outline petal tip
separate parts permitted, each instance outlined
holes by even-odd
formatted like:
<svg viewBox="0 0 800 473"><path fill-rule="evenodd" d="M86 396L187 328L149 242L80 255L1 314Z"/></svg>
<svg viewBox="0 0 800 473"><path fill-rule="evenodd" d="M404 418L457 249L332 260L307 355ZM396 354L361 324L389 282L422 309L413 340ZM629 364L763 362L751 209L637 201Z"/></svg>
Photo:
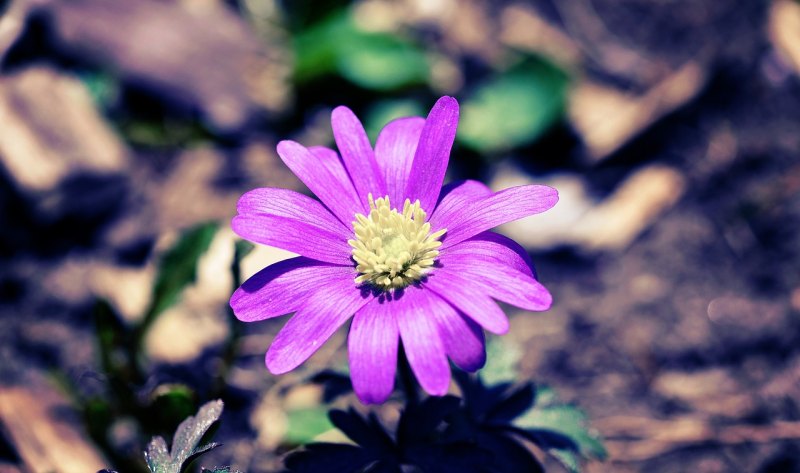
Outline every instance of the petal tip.
<svg viewBox="0 0 800 473"><path fill-rule="evenodd" d="M427 393L432 396L443 396L449 393L449 381L448 379L448 384L444 386L440 386L428 387L426 390Z"/></svg>
<svg viewBox="0 0 800 473"><path fill-rule="evenodd" d="M546 187L550 190L548 197L552 202L551 206L553 206L559 201L560 197L557 189L554 188L549 186L543 186Z"/></svg>
<svg viewBox="0 0 800 473"><path fill-rule="evenodd" d="M457 100L454 97L445 95L439 98L433 107L440 106L453 107L458 109L459 105Z"/></svg>
<svg viewBox="0 0 800 473"><path fill-rule="evenodd" d="M502 322L497 323L490 326L483 326L486 330L496 335L503 335L509 332L510 326L509 322L507 317L503 317Z"/></svg>
<svg viewBox="0 0 800 473"><path fill-rule="evenodd" d="M361 392L360 393L358 389L354 389L357 397L362 404L367 405L375 405L382 404L391 396L391 391L387 393L383 394L377 394L369 392Z"/></svg>
<svg viewBox="0 0 800 473"><path fill-rule="evenodd" d="M293 370L296 366L287 365L279 353L277 353L271 349L266 352L265 358L265 364L269 372L275 375L281 375Z"/></svg>
<svg viewBox="0 0 800 473"><path fill-rule="evenodd" d="M332 124L341 119L353 119L353 118L357 119L354 112L348 107L343 105L339 105L332 110L331 115Z"/></svg>
<svg viewBox="0 0 800 473"><path fill-rule="evenodd" d="M549 290L537 281L537 287L535 301L536 299L536 307L531 308L530 310L541 311L546 311L550 309L552 305L553 301L553 297Z"/></svg>
<svg viewBox="0 0 800 473"><path fill-rule="evenodd" d="M485 366L487 359L485 349L481 352L481 356L467 361L459 360L459 363L454 363L462 370L470 373L474 373L481 369Z"/></svg>
<svg viewBox="0 0 800 473"><path fill-rule="evenodd" d="M241 286L234 291L229 300L229 306L232 310L237 319L244 320L240 316L240 307L239 303L241 299L242 295L242 291Z"/></svg>
<svg viewBox="0 0 800 473"><path fill-rule="evenodd" d="M452 119L452 124L457 124L460 111L459 104L455 98L448 96L444 96L437 100L437 101L432 108L428 116L428 120L436 116L436 122L444 120L443 123L449 123Z"/></svg>
<svg viewBox="0 0 800 473"><path fill-rule="evenodd" d="M280 158L291 167L288 163L296 160L305 153L309 152L307 148L300 143L290 140L281 140L276 146L276 150Z"/></svg>
<svg viewBox="0 0 800 473"><path fill-rule="evenodd" d="M243 238L247 239L242 233L242 228L243 224L244 216L240 214L233 217L230 224L232 230L239 236Z"/></svg>

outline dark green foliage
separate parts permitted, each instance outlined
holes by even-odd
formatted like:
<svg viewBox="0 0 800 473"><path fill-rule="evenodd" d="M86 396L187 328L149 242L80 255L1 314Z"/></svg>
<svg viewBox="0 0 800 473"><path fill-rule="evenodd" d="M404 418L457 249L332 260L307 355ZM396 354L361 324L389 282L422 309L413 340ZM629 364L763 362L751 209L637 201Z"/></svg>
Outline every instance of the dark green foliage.
<svg viewBox="0 0 800 473"><path fill-rule="evenodd" d="M323 388L323 398L324 402L329 403L341 396L349 393L353 391L352 383L350 377L346 374L341 373L331 370L326 370L317 374L311 378L312 383L320 384Z"/></svg>
<svg viewBox="0 0 800 473"><path fill-rule="evenodd" d="M400 471L401 467L413 466L422 471L447 472L451 471L501 473L545 471L531 450L532 445L550 454L573 472L578 472L581 458L604 459L605 452L599 439L588 430L584 414L575 407L558 403L551 390L547 388L536 389L531 382L518 386L508 382L487 385L480 378L456 371L455 375L463 396L427 397L418 402L407 402L392 436L373 413L365 417L352 409L348 411L334 410L330 412L331 423L357 445L313 443L286 458L286 467L291 472L347 472ZM327 386L334 386L333 392L337 395L346 391L342 376L328 372L313 379Z"/></svg>
<svg viewBox="0 0 800 473"><path fill-rule="evenodd" d="M348 411L335 410L330 413L331 422L357 445L322 443L311 444L287 457L286 466L289 471L322 473L331 472L401 472L403 467L415 467L422 471L453 472L489 472L489 460L492 456L474 443L440 434L441 428L446 427L445 418L458 407L459 400L451 395L442 398L430 397L418 404L408 406L402 415L394 440L373 413L364 418L352 408Z"/></svg>
<svg viewBox="0 0 800 473"><path fill-rule="evenodd" d="M188 285L195 281L197 263L200 257L206 252L212 241L218 226L214 223L208 223L191 229L182 235L181 239L163 257L159 267L159 271L153 292L153 297L142 324L142 330L146 330L159 314L176 302L182 290Z"/></svg>
<svg viewBox="0 0 800 473"><path fill-rule="evenodd" d="M142 352L142 343L150 327L165 310L179 300L181 292L195 280L198 261L207 250L216 232L217 225L208 223L187 230L161 259L151 302L141 322L133 325L122 319L108 302L99 299L95 304L94 317L100 362L107 382L106 396L88 395L81 392L80 386L66 386L74 395L76 403L82 406L89 433L118 467L126 471L142 471L145 466L140 459L119 451L109 440L109 432L117 419L129 417L137 420L139 432L149 435L170 432L184 419L197 409L198 395L194 387L174 382L152 383L155 379ZM238 276L241 255L249 250L246 245L237 245L237 255L231 269L235 278ZM152 446L152 457L159 458L160 446L157 441Z"/></svg>

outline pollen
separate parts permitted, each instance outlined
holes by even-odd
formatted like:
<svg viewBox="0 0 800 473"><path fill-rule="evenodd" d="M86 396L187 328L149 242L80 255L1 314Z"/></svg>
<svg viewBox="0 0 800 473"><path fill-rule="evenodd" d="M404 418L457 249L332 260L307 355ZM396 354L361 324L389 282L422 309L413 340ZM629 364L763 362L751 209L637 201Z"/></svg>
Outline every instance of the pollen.
<svg viewBox="0 0 800 473"><path fill-rule="evenodd" d="M391 206L388 196L374 200L372 194L368 194L370 211L368 216L357 214L353 223L355 238L347 241L352 248L352 256L356 263L356 270L361 274L354 280L358 284L368 283L376 288L388 291L405 287L421 279L432 268L439 253L438 249L442 244L439 240L447 229L442 229L431 234L431 224L426 221L426 213L421 209L419 199L413 203L406 198L401 212Z"/></svg>

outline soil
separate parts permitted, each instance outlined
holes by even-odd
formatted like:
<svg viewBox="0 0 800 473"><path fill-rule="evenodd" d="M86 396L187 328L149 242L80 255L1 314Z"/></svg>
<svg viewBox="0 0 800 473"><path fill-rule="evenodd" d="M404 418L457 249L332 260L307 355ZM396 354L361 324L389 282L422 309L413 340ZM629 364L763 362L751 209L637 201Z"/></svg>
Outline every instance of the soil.
<svg viewBox="0 0 800 473"><path fill-rule="evenodd" d="M602 160L588 159L579 132L566 119L533 144L498 161L476 159L470 152L456 148L452 176L491 179L502 165L532 173L530 179L566 172L578 175L594 199L606 198L629 176L652 163L678 170L686 183L683 195L668 209L653 217L631 244L619 249L590 250L570 242L530 249L540 279L554 293L554 309L544 314L519 313L513 309L509 340L523 350L520 377L553 386L563 399L583 407L593 425L606 438L610 459L586 465L589 472L800 472L800 435L788 427L800 422L800 72L780 57L779 48L769 39L769 3L759 2L581 0L535 4L537 11L576 43L583 54L580 76L634 95L653 87L660 72L697 60L709 79L696 95L675 107ZM87 281L95 266L140 269L149 264L165 245L165 236L204 220L228 221L242 192L258 186L301 187L281 165L271 148L285 136L313 136L317 109L289 108L254 118L234 133L210 133L188 147L183 143L144 147L131 144L123 196L104 194L54 216L42 212L43 202L50 196L74 199L80 192L28 192L5 170L0 178L0 374L4 384L25 382L31 370L62 374L86 392L104 392L92 324L93 286ZM270 337L281 324L245 325L232 374L237 379L223 391L228 407L218 438L227 445L215 453L220 461L250 459L238 466L260 472L276 463L275 451L253 460L251 419L272 393L333 360L341 362L335 340L329 349L315 356L305 371L276 382L263 370L262 358ZM73 57L36 48L17 50L9 70L43 60L52 68L72 67ZM614 44L634 51L655 71L615 69L604 60L603 45ZM154 377L199 383L214 355L213 349L191 365L162 370ZM499 12L512 2L468 2L499 25ZM338 103L337 92L294 90L299 104L326 95ZM0 449L4 462L14 462L12 444ZM118 205L102 205L102 195L118 199ZM174 113L187 122L185 109Z"/></svg>

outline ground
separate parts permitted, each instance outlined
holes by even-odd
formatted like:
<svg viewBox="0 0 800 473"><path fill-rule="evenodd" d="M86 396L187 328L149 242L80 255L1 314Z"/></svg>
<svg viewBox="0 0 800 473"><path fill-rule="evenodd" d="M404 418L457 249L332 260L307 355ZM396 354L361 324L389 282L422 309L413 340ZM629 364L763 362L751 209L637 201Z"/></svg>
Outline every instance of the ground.
<svg viewBox="0 0 800 473"><path fill-rule="evenodd" d="M800 471L800 349L800 160L800 65L795 63L800 32L782 33L800 14L792 2L670 2L577 0L566 2L461 2L457 10L406 3L399 31L411 31L451 62L450 90L458 99L504 62L509 46L547 54L571 74L567 110L534 141L486 155L462 143L455 147L449 178L477 178L499 188L511 182L565 183L555 216L502 229L528 247L540 278L555 296L552 310L536 315L509 308L513 326L505 342L521 349L520 376L554 387L564 399L582 407L610 450L607 462L587 464L589 472L779 472ZM74 28L74 11L54 4L10 1L0 22L22 18L25 25L4 52L0 94L2 181L0 188L0 339L2 386L39 383L38 373L76 385L83 394L109 391L99 362L93 313L96 295L110 299L130 322L146 307L157 258L181 230L211 219L226 227L239 194L256 186L279 186L304 190L273 153L276 140L290 137L312 145L329 139L327 116L331 106L346 102L364 117L371 101L404 93L367 90L335 75L320 82L294 83L287 79L286 29L276 32L232 7L199 20L169 2L159 3L178 25L194 21L252 25L229 44L222 39L171 75L108 38L132 32ZM281 402L308 403L292 384L318 369L343 363L342 332L298 373L275 379L263 369L263 353L281 322L241 326L240 342L222 394L228 406L218 438L227 444L214 454L250 472L275 467L281 427L260 425L282 419ZM179 306L190 326L162 327L150 348L163 362L148 382L175 380L203 386L213 374L229 325L224 307L231 280L215 281ZM221 90L246 87L249 80L215 76L202 83L185 78L204 74L220 54L253 58L249 42L268 45L249 63L291 92L276 98L264 90L226 94L227 107L215 108ZM113 64L122 80L119 98L103 102L103 76L96 64ZM8 465L26 462L7 425L1 459ZM212 250L227 268L233 237L222 232ZM360 12L376 23L389 2L362 2ZM423 103L440 92L435 86L413 86L408 94ZM529 31L542 21L549 28L530 38L510 20L527 21ZM184 358L169 346L177 332L189 339ZM118 428L111 444L124 446L125 424ZM250 266L277 256L256 251ZM186 1L201 12L215 2ZM52 117L67 114L76 114L54 127ZM82 0L76 8L98 8L94 1ZM202 336L190 338L191 327L204 327ZM298 6L297 22L312 21ZM103 46L87 50L90 39Z"/></svg>

